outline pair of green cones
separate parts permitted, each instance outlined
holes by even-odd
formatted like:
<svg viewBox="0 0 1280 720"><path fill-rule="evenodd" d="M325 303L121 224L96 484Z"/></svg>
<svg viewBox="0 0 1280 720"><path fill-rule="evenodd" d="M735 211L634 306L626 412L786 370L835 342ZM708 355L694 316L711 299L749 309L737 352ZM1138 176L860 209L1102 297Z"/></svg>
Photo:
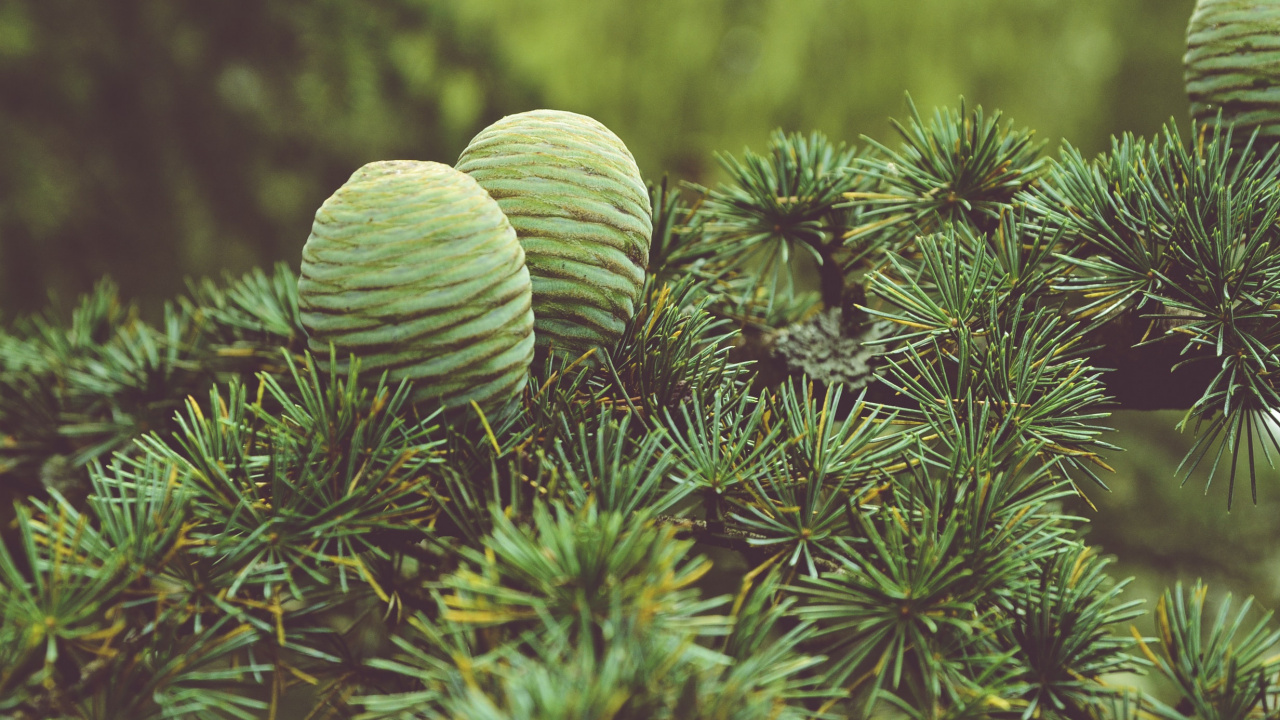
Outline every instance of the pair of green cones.
<svg viewBox="0 0 1280 720"><path fill-rule="evenodd" d="M523 392L535 350L576 358L596 348L611 349L632 317L644 283L652 225L649 195L632 155L618 137L595 119L564 111L538 110L505 117L479 133L462 153L455 168L437 162L381 161L363 166L320 207L303 253L299 290L302 318L313 354L325 361L332 343L341 362L354 353L364 369L414 382L414 399L456 407L475 402L486 412L498 412Z"/></svg>
<svg viewBox="0 0 1280 720"><path fill-rule="evenodd" d="M440 400L447 408L475 402L488 412L503 407L523 392L535 349L576 358L593 349L611 349L632 316L643 286L652 224L648 194L632 156L618 137L592 118L568 112L539 110L506 117L477 134L454 167L432 162L389 161L367 164L321 206L303 253L300 304L312 351L324 362L333 344L340 359L356 354L366 369L414 381L415 400ZM1234 123L1239 141L1255 132L1268 143L1280 138L1280 0L1199 0L1188 29L1187 87L1196 119Z"/></svg>

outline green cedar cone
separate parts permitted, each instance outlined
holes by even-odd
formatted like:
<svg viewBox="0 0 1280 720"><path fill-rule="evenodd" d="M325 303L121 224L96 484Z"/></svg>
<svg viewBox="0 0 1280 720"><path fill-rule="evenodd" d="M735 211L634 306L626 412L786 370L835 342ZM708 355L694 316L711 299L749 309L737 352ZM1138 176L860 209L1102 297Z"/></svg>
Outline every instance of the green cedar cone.
<svg viewBox="0 0 1280 720"><path fill-rule="evenodd" d="M1280 0L1198 0L1188 26L1185 80L1193 117L1202 122L1214 122L1220 109L1224 123L1236 123L1236 141L1245 142L1256 127L1260 137L1272 141L1280 136Z"/></svg>
<svg viewBox="0 0 1280 720"><path fill-rule="evenodd" d="M461 155L456 167L472 176L497 201L515 229L524 248L532 282L537 346L576 358L596 346L611 351L633 315L644 284L652 226L650 198L635 161L619 137L591 117L563 111L537 110L505 117L479 133Z"/></svg>
<svg viewBox="0 0 1280 720"><path fill-rule="evenodd" d="M391 378L414 381L413 400L440 400L448 408L475 401L486 411L500 411L525 388L533 351L533 322L530 280L523 251L508 220L496 204L472 178L438 162L382 161L362 167L318 209L311 234L304 248L299 285L299 304L311 351L326 366L332 341L341 361L354 352L364 372L389 370Z"/></svg>

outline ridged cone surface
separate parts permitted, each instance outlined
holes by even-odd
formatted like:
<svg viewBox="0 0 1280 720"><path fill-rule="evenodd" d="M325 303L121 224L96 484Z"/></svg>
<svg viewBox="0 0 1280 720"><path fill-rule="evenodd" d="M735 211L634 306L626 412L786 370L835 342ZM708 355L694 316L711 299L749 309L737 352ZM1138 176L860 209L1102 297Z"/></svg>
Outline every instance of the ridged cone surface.
<svg viewBox="0 0 1280 720"><path fill-rule="evenodd" d="M1201 122L1216 122L1218 111L1222 111L1223 123L1236 123L1235 141L1244 142L1257 127L1261 138L1280 138L1280 0L1198 0L1190 20L1187 33L1187 51L1184 58L1186 87L1191 103L1191 115Z"/></svg>
<svg viewBox="0 0 1280 720"><path fill-rule="evenodd" d="M439 399L449 408L475 401L488 412L500 411L526 387L534 340L530 281L522 249L511 226L494 200L470 177L438 162L382 161L363 166L319 208L303 253L298 297L304 325L309 334L309 348L319 361L327 365L331 341L343 366L351 352L360 358L362 376L376 376L388 369L392 378L413 380L415 402Z"/></svg>
<svg viewBox="0 0 1280 720"><path fill-rule="evenodd" d="M538 110L505 117L479 133L462 153L456 167L472 176L498 203L513 225L523 245L532 282L537 345L576 358L596 346L612 350L634 312L643 288L652 228L649 195L632 155L614 133L591 117L563 111Z"/></svg>

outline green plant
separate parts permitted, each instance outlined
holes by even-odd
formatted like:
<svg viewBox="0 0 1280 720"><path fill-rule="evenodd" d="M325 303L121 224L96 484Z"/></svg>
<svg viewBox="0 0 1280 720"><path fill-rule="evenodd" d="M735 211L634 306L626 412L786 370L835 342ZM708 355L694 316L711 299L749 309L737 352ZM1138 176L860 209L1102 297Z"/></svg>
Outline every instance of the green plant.
<svg viewBox="0 0 1280 720"><path fill-rule="evenodd" d="M1273 444L1280 263L1275 248L1278 160L1220 127L1119 141L1094 161L1067 147L1058 161L1041 157L1027 134L977 110L939 111L927 122L914 112L901 147L856 151L815 136L776 134L767 154L723 159L730 179L684 198L666 182L651 187L653 269L616 338L583 357L540 357L509 413L469 404L449 408L377 365L307 350L307 303L289 270L197 286L167 309L162 329L146 324L103 283L67 320L46 314L14 323L0 339L0 458L14 506L0 548L0 710L16 717L711 718L843 718L899 712L914 718L1248 718L1274 715L1276 633L1219 618L1202 639L1203 591L1169 593L1156 609L1160 638L1132 638L1122 626L1139 613L1062 501L1103 487L1106 417L1113 406L1179 407L1208 424L1186 462L1213 456L1233 485L1241 463L1255 480L1255 445ZM853 344L863 351L859 391L801 372L785 350L797 330L836 313L805 341L810 358ZM1186 702L1174 708L1114 681L1113 674L1152 667L1174 679ZM819 301L801 291L791 252L807 253L819 269ZM1164 371L1181 393L1153 390L1142 379Z"/></svg>

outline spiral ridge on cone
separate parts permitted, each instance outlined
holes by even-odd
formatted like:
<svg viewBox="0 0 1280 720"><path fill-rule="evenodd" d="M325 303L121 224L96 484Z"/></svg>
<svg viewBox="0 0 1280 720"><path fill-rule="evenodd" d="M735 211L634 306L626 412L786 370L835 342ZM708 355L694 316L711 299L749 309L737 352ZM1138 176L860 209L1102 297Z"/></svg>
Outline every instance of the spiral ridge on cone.
<svg viewBox="0 0 1280 720"><path fill-rule="evenodd" d="M1187 33L1187 51L1184 57L1186 89L1191 103L1191 115L1200 122L1213 123L1221 111L1223 124L1235 123L1234 142L1246 142L1256 128L1259 138L1273 142L1280 137L1280 0L1198 0L1189 22Z"/></svg>
<svg viewBox="0 0 1280 720"><path fill-rule="evenodd" d="M479 133L462 153L456 167L474 178L495 199L512 224L522 244L531 277L537 347L575 358L598 346L611 351L634 314L643 288L653 224L648 193L632 154L614 133L591 117L564 111L537 110L504 117Z"/></svg>
<svg viewBox="0 0 1280 720"><path fill-rule="evenodd" d="M487 413L502 410L526 387L534 340L530 281L522 249L511 226L495 201L470 177L438 162L382 161L364 165L318 209L310 236L303 249L299 294L301 316L312 354L327 368L331 342L342 367L352 353L359 357L362 374L388 372L391 378L412 380L414 402L438 400L447 408L477 402Z"/></svg>

